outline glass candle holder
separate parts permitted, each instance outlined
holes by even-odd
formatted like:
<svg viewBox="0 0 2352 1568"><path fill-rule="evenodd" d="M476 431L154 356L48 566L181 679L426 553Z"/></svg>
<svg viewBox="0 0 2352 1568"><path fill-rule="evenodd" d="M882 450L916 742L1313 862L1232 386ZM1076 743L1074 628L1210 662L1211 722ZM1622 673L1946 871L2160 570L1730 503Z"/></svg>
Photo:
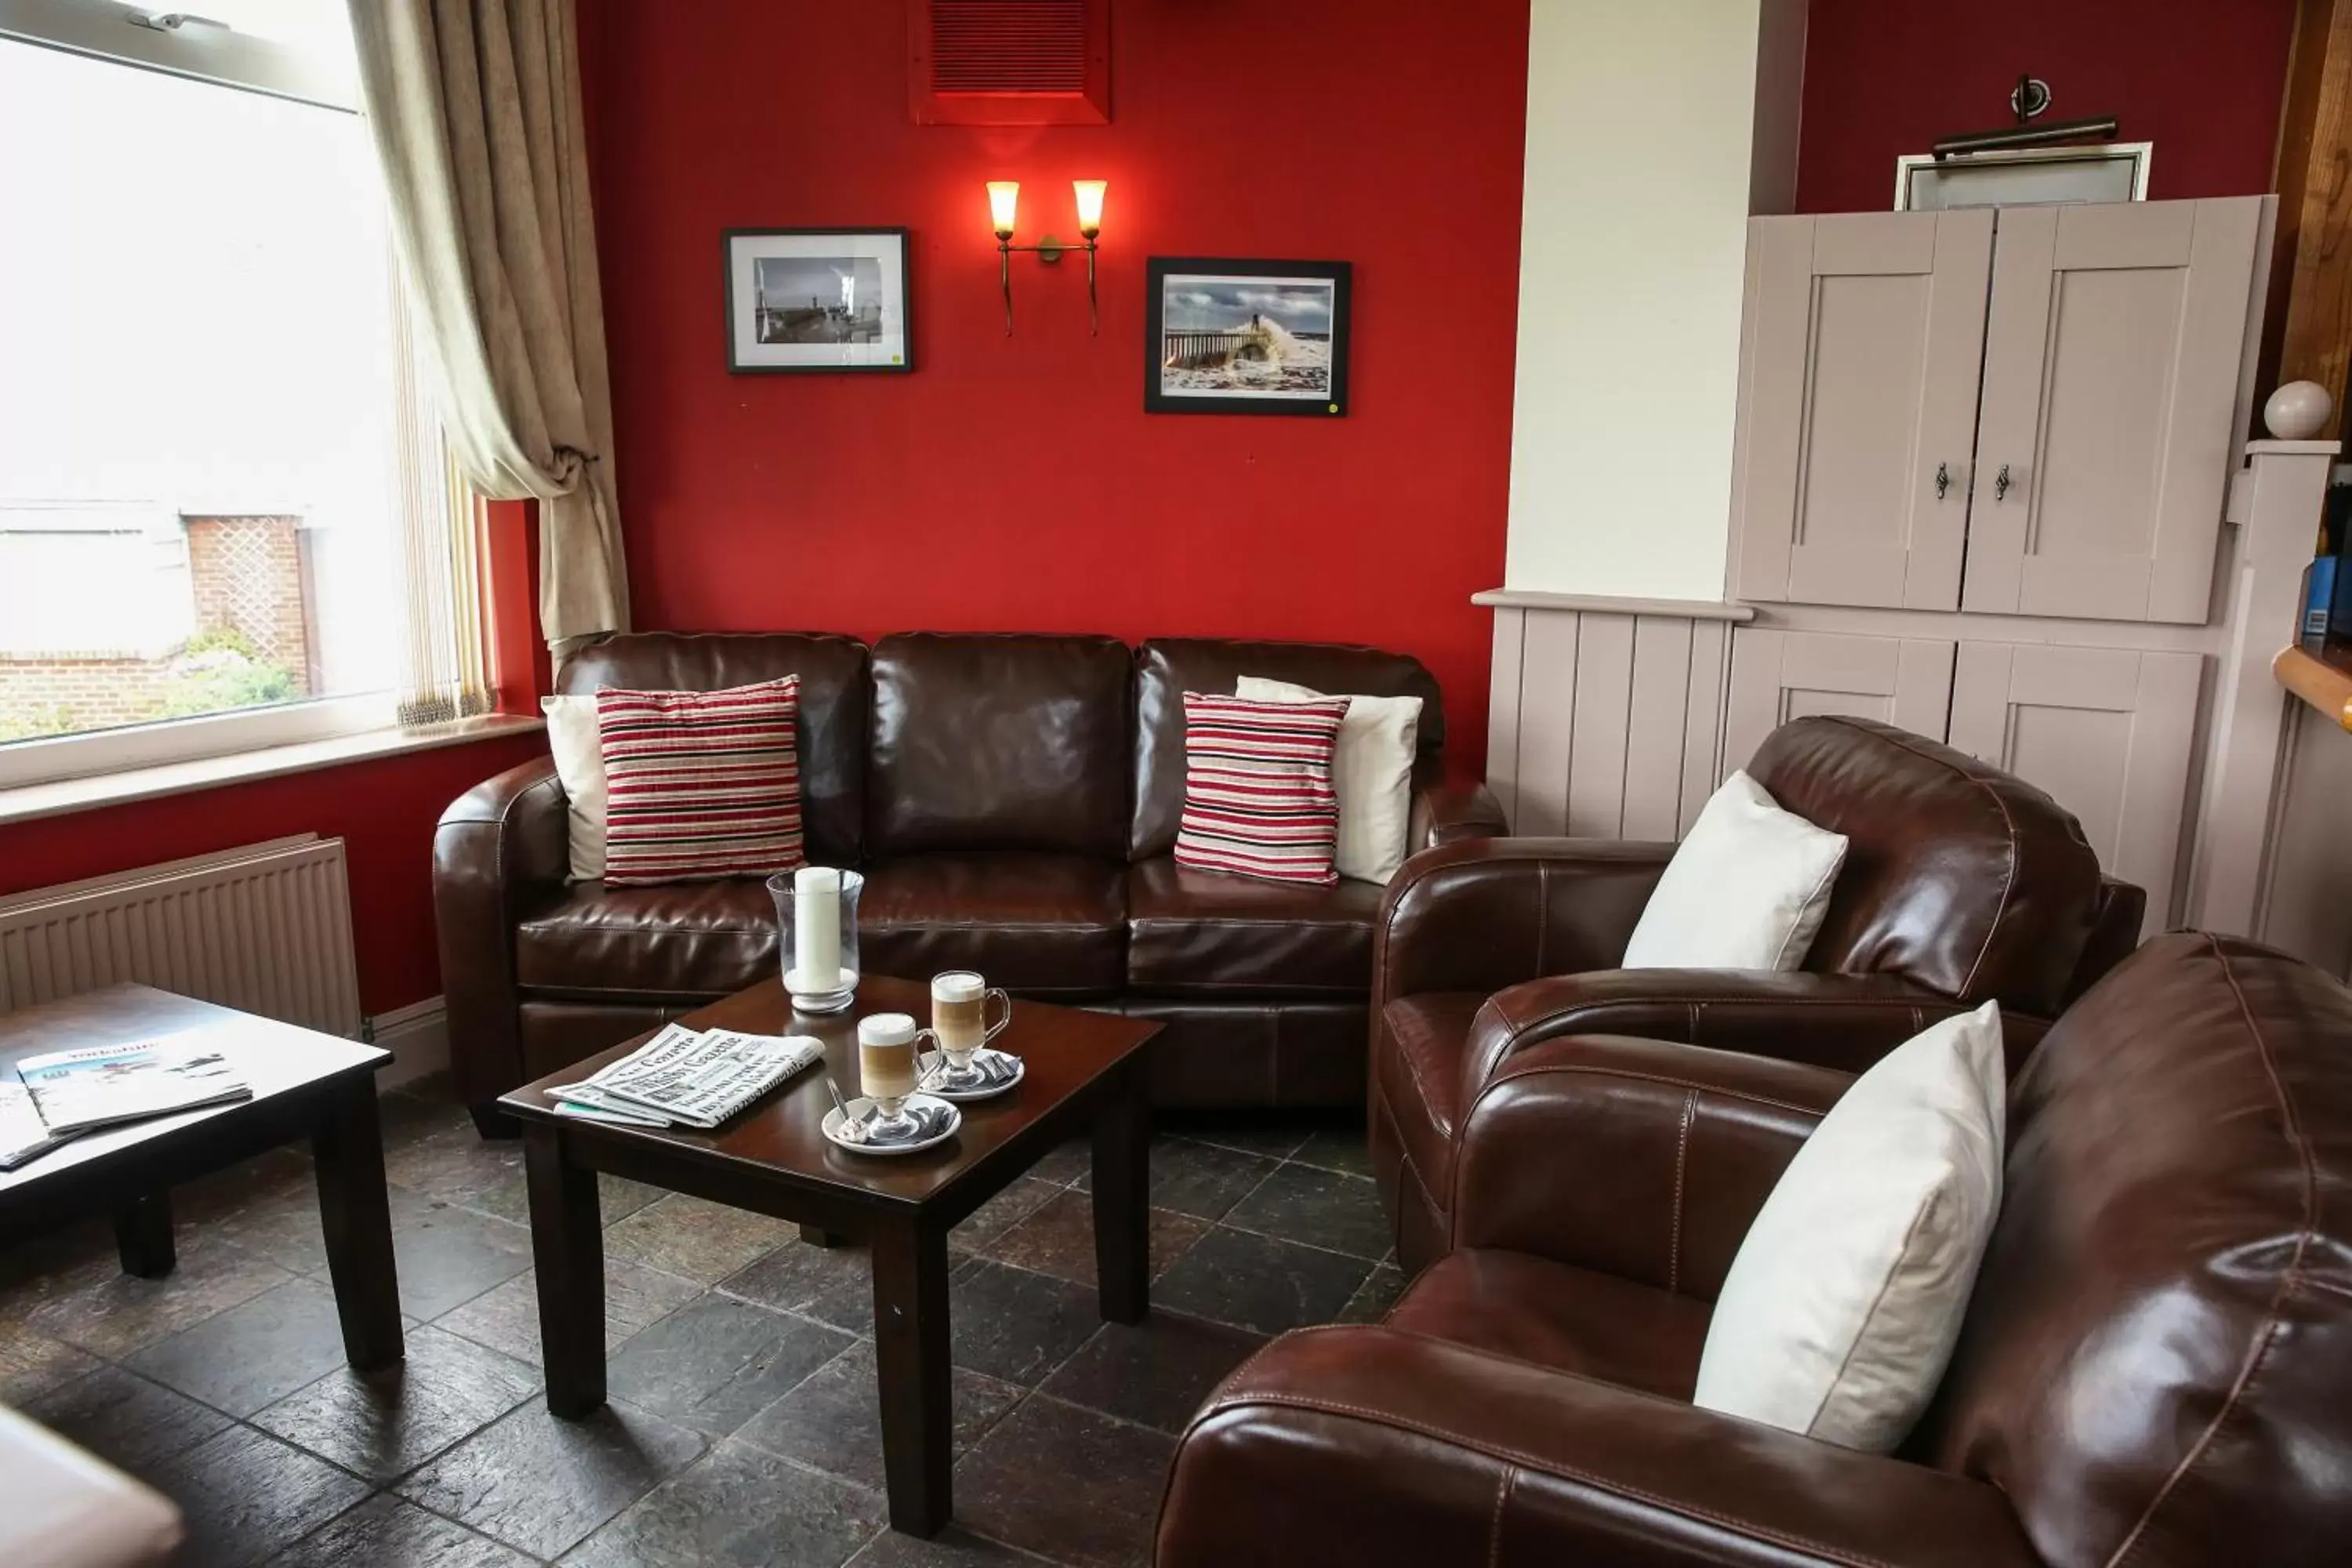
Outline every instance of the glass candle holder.
<svg viewBox="0 0 2352 1568"><path fill-rule="evenodd" d="M853 1004L860 973L857 928L858 901L865 880L860 873L821 867L808 867L768 878L767 886L777 909L782 982L796 1012L824 1015L844 1011Z"/></svg>

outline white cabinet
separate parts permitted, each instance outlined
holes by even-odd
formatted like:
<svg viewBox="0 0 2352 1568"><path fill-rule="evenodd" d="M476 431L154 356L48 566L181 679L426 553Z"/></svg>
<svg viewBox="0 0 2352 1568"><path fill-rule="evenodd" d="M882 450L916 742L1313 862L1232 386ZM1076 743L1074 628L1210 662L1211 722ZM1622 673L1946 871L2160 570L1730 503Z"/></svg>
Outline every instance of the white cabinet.
<svg viewBox="0 0 2352 1568"><path fill-rule="evenodd" d="M2041 616L2198 623L2207 618L2219 530L2233 455L2233 416L2262 207L2259 197L2223 200L2009 209L2000 215L1984 359L1983 398L1969 521L1965 610Z"/></svg>
<svg viewBox="0 0 2352 1568"><path fill-rule="evenodd" d="M1994 221L1991 211L1760 218L1752 222L1734 530L1740 545L1733 596L1748 599L1950 610L1958 605Z"/></svg>
<svg viewBox="0 0 2352 1568"><path fill-rule="evenodd" d="M2145 889L2152 921L2160 928L2170 907L2180 848L2204 659L2192 653L1968 642L1958 649L1950 709L1948 743L2039 786L2078 818L2105 870Z"/></svg>
<svg viewBox="0 0 2352 1568"><path fill-rule="evenodd" d="M1733 506L1735 598L1760 602L2195 623L2205 621L2234 437L2232 426L2267 197L1751 219Z"/></svg>
<svg viewBox="0 0 2352 1568"><path fill-rule="evenodd" d="M1952 688L1954 643L1942 640L1798 632L1744 626L1734 632L1722 766L1724 773L1744 767L1766 737L1782 722L1807 716L1832 714L1874 719L1937 740L1944 738Z"/></svg>

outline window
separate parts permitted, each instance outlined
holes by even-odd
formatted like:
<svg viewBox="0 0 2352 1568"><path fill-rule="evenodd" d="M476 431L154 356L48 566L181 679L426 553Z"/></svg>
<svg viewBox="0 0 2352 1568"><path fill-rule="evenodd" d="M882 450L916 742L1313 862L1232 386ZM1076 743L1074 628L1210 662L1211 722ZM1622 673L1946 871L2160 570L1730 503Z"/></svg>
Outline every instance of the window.
<svg viewBox="0 0 2352 1568"><path fill-rule="evenodd" d="M446 558L472 537L469 499L451 486L403 318L381 177L356 93L351 40L341 0L206 0L204 18L160 16L103 0L0 0L0 787L228 752L468 711L471 697L416 700L415 625L471 621L429 601L473 580Z"/></svg>

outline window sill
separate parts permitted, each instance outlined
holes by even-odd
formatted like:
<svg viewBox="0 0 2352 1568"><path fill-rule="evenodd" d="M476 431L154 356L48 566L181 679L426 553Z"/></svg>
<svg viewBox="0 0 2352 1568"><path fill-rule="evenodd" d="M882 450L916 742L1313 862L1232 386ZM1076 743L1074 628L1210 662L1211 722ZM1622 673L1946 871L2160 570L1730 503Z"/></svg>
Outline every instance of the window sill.
<svg viewBox="0 0 2352 1568"><path fill-rule="evenodd" d="M489 715L414 732L387 729L311 742L257 749L215 757L0 790L0 826L375 759L544 731L542 719L517 715Z"/></svg>

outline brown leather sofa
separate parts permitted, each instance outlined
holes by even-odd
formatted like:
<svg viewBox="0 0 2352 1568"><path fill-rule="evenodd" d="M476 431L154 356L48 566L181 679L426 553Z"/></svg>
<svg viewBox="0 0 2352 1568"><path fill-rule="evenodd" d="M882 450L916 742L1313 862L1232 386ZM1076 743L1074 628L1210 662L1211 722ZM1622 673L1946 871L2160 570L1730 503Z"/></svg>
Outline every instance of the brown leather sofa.
<svg viewBox="0 0 2352 1568"><path fill-rule="evenodd" d="M919 978L950 967L974 967L1020 994L1121 1011L1163 1022L1151 1061L1152 1091L1162 1104L1360 1105L1379 886L1298 888L1181 870L1171 858L1183 786L1182 690L1232 690L1239 675L1263 675L1328 690L1423 698L1411 842L1421 847L1503 829L1485 788L1443 782L1444 716L1437 684L1417 660L1365 647L1160 638L1133 648L1103 637L901 635L868 646L836 635L659 635L614 636L576 651L557 673L558 690L719 689L797 673L801 679L799 746L807 853L814 863L862 868L861 958L870 972ZM440 953L457 1083L488 1131L495 1096L773 973L776 918L764 887L751 879L637 889L569 884L565 805L551 760L541 759L484 782L448 808L435 837L434 875Z"/></svg>
<svg viewBox="0 0 2352 1568"><path fill-rule="evenodd" d="M1634 926L1675 848L1674 844L1502 837L1419 854L1391 881L1380 924L1370 1097L1371 1153L1403 1268L1412 1272L1449 1247L1459 1125L1465 1110L1516 1055L1559 1036L1610 1031L1752 1051L1856 1072L1932 1020L1998 998L2008 1019L2012 1070L2063 1005L2133 949L2146 908L2140 889L2105 878L2075 820L2039 790L1968 756L1900 730L1853 718L1794 720L1770 734L1746 769L1784 807L1850 838L1828 916L1798 973L1616 969Z"/></svg>
<svg viewBox="0 0 2352 1568"><path fill-rule="evenodd" d="M1160 1520L1157 1568L1307 1568L1819 1563L1857 1568L2099 1568L2242 1563L2300 1568L2352 1561L2352 993L2318 971L2249 942L2185 932L2151 941L2067 1013L2011 1083L2003 1205L1953 1359L1924 1422L1894 1456L1867 1455L1690 1405L1712 1300L1761 1201L1849 1076L1822 1067L1672 1043L1591 1036L1553 1038L1517 1055L1469 1110L1459 1153L1457 1249L1414 1281L1381 1325L1302 1331L1277 1340L1213 1394L1181 1444Z"/></svg>

